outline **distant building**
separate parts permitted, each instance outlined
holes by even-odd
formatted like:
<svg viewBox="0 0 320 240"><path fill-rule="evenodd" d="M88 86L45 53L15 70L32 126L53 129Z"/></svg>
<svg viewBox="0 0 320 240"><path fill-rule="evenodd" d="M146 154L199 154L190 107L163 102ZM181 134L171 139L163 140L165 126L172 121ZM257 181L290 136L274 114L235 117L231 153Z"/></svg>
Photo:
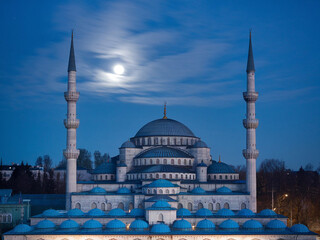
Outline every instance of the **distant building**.
<svg viewBox="0 0 320 240"><path fill-rule="evenodd" d="M0 165L0 173L2 174L2 178L6 181L8 181L11 177L13 172L17 166L20 166L17 164L14 164L10 165ZM44 168L39 166L31 166L30 170L33 175L33 177L36 179L40 173L41 176L43 176L44 172Z"/></svg>
<svg viewBox="0 0 320 240"><path fill-rule="evenodd" d="M78 181L86 181L91 180L91 173L85 168L78 166L77 167L77 177ZM66 179L66 167L58 167L54 169L54 176L55 180L61 181L65 181L63 180Z"/></svg>

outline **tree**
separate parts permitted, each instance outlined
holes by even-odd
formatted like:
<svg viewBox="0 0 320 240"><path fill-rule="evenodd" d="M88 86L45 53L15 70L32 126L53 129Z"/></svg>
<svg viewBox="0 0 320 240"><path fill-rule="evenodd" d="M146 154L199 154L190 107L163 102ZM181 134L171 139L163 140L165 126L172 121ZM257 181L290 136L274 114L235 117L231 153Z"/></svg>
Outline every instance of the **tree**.
<svg viewBox="0 0 320 240"><path fill-rule="evenodd" d="M67 161L64 157L58 164L57 168L65 168L66 170L67 162Z"/></svg>
<svg viewBox="0 0 320 240"><path fill-rule="evenodd" d="M49 171L51 168L52 164L52 160L49 155L44 155L43 159L44 165L44 169L45 171Z"/></svg>
<svg viewBox="0 0 320 240"><path fill-rule="evenodd" d="M36 166L43 167L43 158L40 156L39 156L36 161L35 164Z"/></svg>
<svg viewBox="0 0 320 240"><path fill-rule="evenodd" d="M305 171L313 171L314 167L311 163L308 163L305 167Z"/></svg>
<svg viewBox="0 0 320 240"><path fill-rule="evenodd" d="M80 153L78 158L77 161L77 166L85 168L89 170L93 169L92 168L92 165L91 154L88 150L84 149L79 149Z"/></svg>
<svg viewBox="0 0 320 240"><path fill-rule="evenodd" d="M105 153L106 154L101 155L100 151L96 150L94 153L94 162L95 168L96 168L102 164L103 163L105 163L109 161L110 159L110 158L109 154Z"/></svg>

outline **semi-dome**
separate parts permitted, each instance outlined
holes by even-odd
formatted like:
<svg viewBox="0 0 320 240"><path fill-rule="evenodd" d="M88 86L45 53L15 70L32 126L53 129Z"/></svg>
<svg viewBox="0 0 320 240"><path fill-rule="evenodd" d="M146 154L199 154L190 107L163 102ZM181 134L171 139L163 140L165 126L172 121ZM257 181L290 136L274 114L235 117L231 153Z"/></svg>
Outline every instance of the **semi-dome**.
<svg viewBox="0 0 320 240"><path fill-rule="evenodd" d="M86 214L89 216L104 216L105 214L101 209L95 208L96 209L92 209Z"/></svg>
<svg viewBox="0 0 320 240"><path fill-rule="evenodd" d="M212 164L208 167L207 173L208 171L208 174L223 173L236 173L232 166L229 165L220 161L219 162L213 161L212 160Z"/></svg>
<svg viewBox="0 0 320 240"><path fill-rule="evenodd" d="M161 223L159 224L157 224L153 225L150 231L152 233L169 233L170 231L170 229L168 225Z"/></svg>
<svg viewBox="0 0 320 240"><path fill-rule="evenodd" d="M302 224L297 224L293 225L290 229L290 231L297 233L306 233L310 232L307 226L306 226Z"/></svg>
<svg viewBox="0 0 320 240"><path fill-rule="evenodd" d="M136 208L132 209L128 215L134 217L143 217L145 214L145 210L141 208Z"/></svg>
<svg viewBox="0 0 320 240"><path fill-rule="evenodd" d="M198 141L192 146L190 147L193 148L208 148L207 144L201 140L199 141Z"/></svg>
<svg viewBox="0 0 320 240"><path fill-rule="evenodd" d="M136 134L135 137L139 137L158 136L178 136L191 137L195 137L195 136L191 130L183 124L175 120L171 119L158 119L153 121L152 121L143 126Z"/></svg>
<svg viewBox="0 0 320 240"><path fill-rule="evenodd" d="M238 216L243 217L250 217L255 216L255 214L252 210L248 209L245 208L245 209L240 210L237 214Z"/></svg>
<svg viewBox="0 0 320 240"><path fill-rule="evenodd" d="M203 217L212 216L213 214L209 209L205 208L202 208L198 210L197 211L195 215L201 217Z"/></svg>
<svg viewBox="0 0 320 240"><path fill-rule="evenodd" d="M135 220L131 223L129 228L133 230L144 230L148 228L149 226L149 224L145 221L138 219L136 220Z"/></svg>
<svg viewBox="0 0 320 240"><path fill-rule="evenodd" d="M196 194L205 194L206 192L203 188L199 187L194 188L191 192L191 193Z"/></svg>
<svg viewBox="0 0 320 240"><path fill-rule="evenodd" d="M118 189L117 192L119 194L126 194L131 193L129 189L125 187L122 187Z"/></svg>
<svg viewBox="0 0 320 240"><path fill-rule="evenodd" d="M135 144L134 143L130 141L127 141L123 143L120 148L136 148Z"/></svg>
<svg viewBox="0 0 320 240"><path fill-rule="evenodd" d="M95 187L91 189L90 192L91 193L95 193L102 194L100 193L104 194L107 193L106 190L100 187Z"/></svg>
<svg viewBox="0 0 320 240"><path fill-rule="evenodd" d="M30 232L32 229L33 228L28 225L24 224L20 224L16 226L12 231L15 233L23 233Z"/></svg>
<svg viewBox="0 0 320 240"><path fill-rule="evenodd" d="M93 174L115 174L116 172L116 165L114 163L110 162L105 162L101 164L93 170Z"/></svg>
<svg viewBox="0 0 320 240"><path fill-rule="evenodd" d="M233 211L229 209L223 208L219 210L216 215L220 217L224 217L233 216L235 215Z"/></svg>
<svg viewBox="0 0 320 240"><path fill-rule="evenodd" d="M188 220L182 219L180 220L178 220L174 221L173 226L172 226L175 230L180 231L187 231L192 230L192 226L191 226L190 222L186 221Z"/></svg>
<svg viewBox="0 0 320 240"><path fill-rule="evenodd" d="M198 231L199 230L215 230L215 225L212 221L205 219L200 221L199 221L196 227Z"/></svg>
<svg viewBox="0 0 320 240"><path fill-rule="evenodd" d="M272 210L270 209L265 209L261 211L260 212L258 215L264 217L274 217L278 215Z"/></svg>
<svg viewBox="0 0 320 240"><path fill-rule="evenodd" d="M150 148L142 152L135 157L136 158L193 158L193 156L189 153L183 150L176 148L169 147L165 146L159 146L161 147L156 147Z"/></svg>
<svg viewBox="0 0 320 240"><path fill-rule="evenodd" d="M81 210L77 208L73 208L75 209L72 209L67 212L67 216L74 217L83 216L84 214L85 213Z"/></svg>
<svg viewBox="0 0 320 240"><path fill-rule="evenodd" d="M238 223L233 220L229 219L224 221L219 225L219 228L224 229L229 229L227 230L234 229L238 229L239 227Z"/></svg>
<svg viewBox="0 0 320 240"><path fill-rule="evenodd" d="M39 229L48 229L55 228L55 224L51 221L46 219L44 220L43 220L37 223L36 228Z"/></svg>
<svg viewBox="0 0 320 240"><path fill-rule="evenodd" d="M124 223L121 221L117 219L115 219L110 221L106 224L106 228L110 230L125 230L126 227L125 223Z"/></svg>
<svg viewBox="0 0 320 240"><path fill-rule="evenodd" d="M160 200L156 202L151 206L154 208L169 208L172 206L166 201Z"/></svg>
<svg viewBox="0 0 320 240"><path fill-rule="evenodd" d="M74 229L79 228L79 224L75 221L70 219L68 220L66 220L61 223L59 227L61 228L59 229Z"/></svg>
<svg viewBox="0 0 320 240"><path fill-rule="evenodd" d="M174 184L167 180L163 179L159 179L154 181L148 185L146 186L150 188L166 187L174 187Z"/></svg>
<svg viewBox="0 0 320 240"><path fill-rule="evenodd" d="M110 210L108 214L110 216L125 216L126 214L123 209L119 208L115 208L115 209Z"/></svg>
<svg viewBox="0 0 320 240"><path fill-rule="evenodd" d="M274 219L274 220L269 221L266 226L267 229L275 229L279 230L280 229L284 229L286 228L286 224L279 220L278 219Z"/></svg>
<svg viewBox="0 0 320 240"><path fill-rule="evenodd" d="M219 193L231 193L232 192L231 189L228 188L228 187L222 186L224 187L221 187L216 190L218 194Z"/></svg>
<svg viewBox="0 0 320 240"><path fill-rule="evenodd" d="M258 230L263 228L262 224L259 221L255 220L251 220L253 219L246 221L242 226L244 229L249 230Z"/></svg>
<svg viewBox="0 0 320 240"><path fill-rule="evenodd" d="M188 209L184 208L181 208L177 210L177 216L180 217L184 217L191 216L192 215L190 211Z"/></svg>
<svg viewBox="0 0 320 240"><path fill-rule="evenodd" d="M85 229L89 230L100 229L102 228L102 224L99 221L92 219L87 221L83 224L82 228Z"/></svg>
<svg viewBox="0 0 320 240"><path fill-rule="evenodd" d="M60 214L57 210L51 209L47 209L49 210L45 210L42 214L43 216L48 217L56 217L60 215Z"/></svg>

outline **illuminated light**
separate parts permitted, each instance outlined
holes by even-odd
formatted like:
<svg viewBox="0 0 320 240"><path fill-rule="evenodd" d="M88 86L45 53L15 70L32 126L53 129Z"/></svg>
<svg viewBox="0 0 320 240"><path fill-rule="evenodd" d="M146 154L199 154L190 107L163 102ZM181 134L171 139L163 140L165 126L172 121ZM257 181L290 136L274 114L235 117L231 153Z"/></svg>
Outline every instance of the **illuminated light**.
<svg viewBox="0 0 320 240"><path fill-rule="evenodd" d="M122 75L123 74L125 70L123 66L119 64L118 64L114 66L113 69L114 73L118 75Z"/></svg>

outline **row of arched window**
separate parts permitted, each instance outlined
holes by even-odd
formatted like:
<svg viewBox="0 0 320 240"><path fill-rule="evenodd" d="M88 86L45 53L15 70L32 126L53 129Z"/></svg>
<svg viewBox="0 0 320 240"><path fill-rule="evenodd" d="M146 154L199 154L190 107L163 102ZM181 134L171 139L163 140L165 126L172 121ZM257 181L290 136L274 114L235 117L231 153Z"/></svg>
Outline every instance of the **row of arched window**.
<svg viewBox="0 0 320 240"><path fill-rule="evenodd" d="M94 175L94 180L113 180L115 179L115 175L113 174L100 174L98 175Z"/></svg>
<svg viewBox="0 0 320 240"><path fill-rule="evenodd" d="M209 203L207 208L212 211L214 210L219 211L223 205L223 207L223 208L228 209L230 209L230 204L227 202L226 202L222 205L221 203L216 203L214 209L214 205L213 203ZM195 206L190 202L186 205L187 209L191 211L198 210L204 208L204 207L203 203L199 203ZM246 204L245 203L241 203L241 209L245 209L246 208ZM178 205L178 209L182 208L184 207L182 203L179 203ZM198 207L195 209L193 208Z"/></svg>
<svg viewBox="0 0 320 240"><path fill-rule="evenodd" d="M238 175L236 174L228 175L212 174L208 174L208 179L211 180L233 180L238 179Z"/></svg>
<svg viewBox="0 0 320 240"><path fill-rule="evenodd" d="M185 174L181 174L175 173L177 174L167 173L159 174L161 173L156 173L144 174L138 173L136 174L128 174L128 180L132 180L147 179L161 179L159 178L166 179L179 179L194 180L196 179L196 175L194 174L189 174L183 173Z"/></svg>
<svg viewBox="0 0 320 240"><path fill-rule="evenodd" d="M114 206L113 207L111 203L103 203L105 202L101 203L99 208L102 210L103 211L109 211L114 208L119 208L123 210L125 210L125 206L123 202L121 202ZM98 203L94 202L92 202L91 205L91 209L93 209L98 208ZM129 211L133 209L134 207L134 205L131 201L128 205L128 209ZM77 208L81 210L81 205L79 202L75 204L75 208ZM140 203L139 208L142 208L142 206Z"/></svg>
<svg viewBox="0 0 320 240"><path fill-rule="evenodd" d="M149 137L147 138L136 138L134 141L136 146L141 146L141 145L145 146L160 145L174 145L172 146L181 145L194 145L196 141L196 139L190 138L179 138L173 137L175 138L169 137Z"/></svg>
<svg viewBox="0 0 320 240"><path fill-rule="evenodd" d="M12 223L12 214L4 213L6 214L0 214L0 223Z"/></svg>
<svg viewBox="0 0 320 240"><path fill-rule="evenodd" d="M167 159L134 159L134 164L135 166L150 165L161 164L165 165L169 164L174 165L179 165L192 166L193 162L191 159L175 159L177 158L169 160Z"/></svg>
<svg viewBox="0 0 320 240"><path fill-rule="evenodd" d="M176 190L174 189L168 190L170 189L161 190L163 189L152 189L154 190L148 189L147 192L147 194L176 194Z"/></svg>

